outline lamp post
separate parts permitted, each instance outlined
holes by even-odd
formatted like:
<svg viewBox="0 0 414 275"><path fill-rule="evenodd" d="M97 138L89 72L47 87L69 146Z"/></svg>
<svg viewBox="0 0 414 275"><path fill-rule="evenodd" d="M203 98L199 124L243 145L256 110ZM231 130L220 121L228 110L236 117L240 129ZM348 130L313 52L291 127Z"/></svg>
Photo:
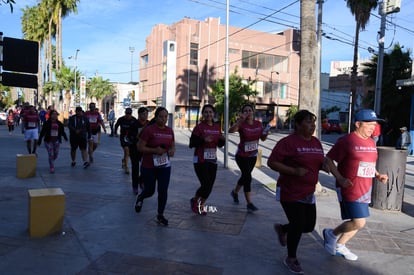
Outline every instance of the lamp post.
<svg viewBox="0 0 414 275"><path fill-rule="evenodd" d="M78 52L81 50L77 49L75 54L74 56L70 56L69 59L72 59L72 57L75 61L74 78L74 90L72 94L73 95L76 95L77 93L77 60ZM72 97L72 102L73 100L73 96Z"/></svg>
<svg viewBox="0 0 414 275"><path fill-rule="evenodd" d="M129 51L131 52L131 79L130 81L132 84L133 80L133 54L135 50L135 48L133 47L129 47Z"/></svg>

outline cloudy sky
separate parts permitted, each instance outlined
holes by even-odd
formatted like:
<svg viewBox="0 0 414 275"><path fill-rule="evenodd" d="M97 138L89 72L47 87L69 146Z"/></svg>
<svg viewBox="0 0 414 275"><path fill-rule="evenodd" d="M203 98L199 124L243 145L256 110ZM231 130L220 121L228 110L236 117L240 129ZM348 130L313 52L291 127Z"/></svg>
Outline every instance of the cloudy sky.
<svg viewBox="0 0 414 275"><path fill-rule="evenodd" d="M145 49L145 39L151 32L153 26L157 24L171 24L180 20L185 17L203 20L209 17L220 17L222 24L226 23L225 9L227 0L80 0L77 14L71 14L63 20L63 55L68 66L75 66L74 60L67 58L76 54L76 49L80 49L77 59L78 70L88 77L98 74L104 78L116 82L129 82L131 78L131 57L130 46L135 48L133 55L133 81L138 81L138 60L139 52ZM230 25L249 28L270 33L278 32L287 28L299 28L300 0L230 0ZM353 42L355 22L344 0L324 0L323 9L323 31L330 39L326 38L322 39L322 72L329 72L330 61L352 61L353 53ZM387 16L387 21L385 41L385 51L390 50L392 45L398 42L406 49L413 49L414 43L414 0L401 0L401 11ZM6 37L22 38L21 23L22 8L36 4L35 0L16 0L14 12L10 14L10 9L5 5L0 6L0 30ZM366 30L360 34L360 58L365 59L370 57L368 47L378 49L378 32L380 28L380 18L377 11L373 11Z"/></svg>

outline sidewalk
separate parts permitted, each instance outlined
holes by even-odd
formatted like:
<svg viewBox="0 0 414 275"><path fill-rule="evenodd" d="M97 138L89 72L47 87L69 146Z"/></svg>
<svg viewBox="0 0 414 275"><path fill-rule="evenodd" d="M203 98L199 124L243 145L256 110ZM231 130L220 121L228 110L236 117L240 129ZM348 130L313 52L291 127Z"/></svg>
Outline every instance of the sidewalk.
<svg viewBox="0 0 414 275"><path fill-rule="evenodd" d="M121 150L118 139L102 135L102 141L95 154L95 163L86 170L82 169L79 151L76 168L70 167L69 144L63 142L54 175L48 172L47 154L42 144L38 151L37 177L26 179L16 179L15 155L19 153L26 153L23 136L16 131L14 136L8 136L5 126L0 126L0 164L2 175L0 179L0 274L227 274L290 274L282 263L287 249L280 246L273 230L273 222L287 222L284 213L279 203L275 201L272 190L277 174L266 167L267 157L275 144L284 134L272 133L261 146L263 153L263 167L254 169L252 197L259 210L252 214L247 213L244 199L240 195L240 205L234 205L229 193L240 175L234 160L235 147L238 141L238 135L230 134L228 170L220 163L215 186L207 203L211 212L206 216L196 216L190 210L189 200L199 185L192 166L192 151L188 147L189 130L175 130L177 152L172 161L172 175L165 215L169 222L169 227L160 227L155 222L157 200L155 195L145 200L141 213L137 214L133 208L135 197L132 193L130 175L125 175L121 169ZM372 209L366 227L349 243L349 247L360 257L357 262L351 262L339 257L328 255L322 247L321 229L339 224L341 220L332 177L321 172L320 181L323 187L317 194L317 225L312 233L303 235L298 251L298 257L306 274L414 274L414 158L410 156L407 161L407 170L404 207L406 213L388 212ZM30 239L28 233L28 189L59 187L65 192L65 217L62 233L38 239ZM325 151L329 149L330 143L324 143ZM220 151L218 159L223 160L223 155Z"/></svg>

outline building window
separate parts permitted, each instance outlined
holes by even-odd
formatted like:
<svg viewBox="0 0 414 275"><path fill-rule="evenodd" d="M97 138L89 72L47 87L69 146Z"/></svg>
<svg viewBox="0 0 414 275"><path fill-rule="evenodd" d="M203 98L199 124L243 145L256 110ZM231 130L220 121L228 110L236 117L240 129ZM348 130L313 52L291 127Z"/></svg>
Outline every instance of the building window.
<svg viewBox="0 0 414 275"><path fill-rule="evenodd" d="M193 65L198 65L198 43L190 43L190 64Z"/></svg>
<svg viewBox="0 0 414 275"><path fill-rule="evenodd" d="M287 72L287 64L288 58L284 56L271 55L267 54L260 53L247 51L242 51L242 68L246 68L255 69L257 68L263 70L270 70L274 71Z"/></svg>
<svg viewBox="0 0 414 275"><path fill-rule="evenodd" d="M286 83L270 82L270 81L265 83L264 91L265 97L269 98L278 99L276 98L282 99L286 99L287 97L287 85Z"/></svg>
<svg viewBox="0 0 414 275"><path fill-rule="evenodd" d="M148 55L145 55L141 57L141 68L146 68L148 65Z"/></svg>
<svg viewBox="0 0 414 275"><path fill-rule="evenodd" d="M190 97L195 96L197 96L197 89L198 79L198 75L196 71L191 70L189 73L189 95Z"/></svg>

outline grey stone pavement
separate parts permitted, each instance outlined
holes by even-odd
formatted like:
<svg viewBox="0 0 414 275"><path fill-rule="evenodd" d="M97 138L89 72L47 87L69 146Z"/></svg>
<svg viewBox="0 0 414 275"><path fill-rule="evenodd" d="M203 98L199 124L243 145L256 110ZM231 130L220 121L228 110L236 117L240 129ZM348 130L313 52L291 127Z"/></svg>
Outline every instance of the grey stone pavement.
<svg viewBox="0 0 414 275"><path fill-rule="evenodd" d="M220 163L214 188L208 202L210 213L206 216L193 215L189 207L189 200L199 185L192 167L192 152L187 146L190 133L189 129L175 129L177 152L172 161L172 174L165 216L171 224L167 227L158 226L155 222L157 200L155 195L145 200L141 213L137 214L133 208L135 197L132 193L130 176L121 171L121 150L118 139L103 135L101 143L95 154L95 163L85 170L81 167L81 159L78 151L78 166L70 167L69 144L65 141L61 147L55 174L49 174L46 151L43 146L38 151L37 175L33 178L23 179L16 178L16 154L27 152L19 128L12 137L7 134L6 126L1 125L0 132L0 274L264 274L290 274L282 262L287 253L286 248L280 246L273 230L273 222L287 222L284 213L279 203L275 201L273 191L277 174L266 166L267 157L277 141L286 134L273 132L260 146L263 151L262 167L253 169L253 200L260 210L254 213L247 213L243 196L239 205L234 205L229 194L240 174L234 161L235 146L238 140L238 134L230 134L228 168L223 167L223 153L219 153ZM314 232L303 235L298 251L298 257L306 274L414 274L414 157L408 156L407 161L405 192L402 212L371 209L371 215L365 227L348 245L359 257L358 261L350 262L341 257L328 255L323 248L321 234L322 228L335 226L341 222L336 195L333 190L334 182L332 176L320 173L321 188L317 191L317 222ZM65 193L65 214L62 232L42 238L30 238L28 232L28 189L60 187ZM327 135L322 138L326 152L339 135Z"/></svg>

